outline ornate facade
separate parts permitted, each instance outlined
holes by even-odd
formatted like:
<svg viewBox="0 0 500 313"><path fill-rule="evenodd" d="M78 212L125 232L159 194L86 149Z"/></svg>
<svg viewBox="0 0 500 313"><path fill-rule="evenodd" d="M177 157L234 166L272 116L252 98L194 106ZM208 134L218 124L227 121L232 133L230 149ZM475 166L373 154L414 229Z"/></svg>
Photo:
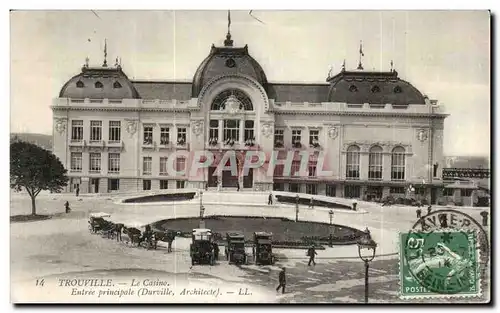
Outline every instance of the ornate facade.
<svg viewBox="0 0 500 313"><path fill-rule="evenodd" d="M280 190L346 197L381 197L389 194L402 195L411 184L418 189L417 193L435 201L442 189L443 143L443 125L446 114L436 100L430 100L409 83L401 79L396 71L378 72L345 69L333 76L329 76L324 84L269 83L263 69L249 53L248 46L234 48L229 33L223 47L212 46L209 54L198 67L192 81L150 81L130 80L119 65L95 67L84 66L81 72L69 80L62 88L52 107L54 120L54 152L68 169L71 178L69 191L79 184L80 192L100 193L185 188L239 188L245 190ZM294 153L290 175L283 175L283 167L278 166L268 175L269 162L246 173L217 172L215 168L225 151L234 151L239 168L251 150L263 151L268 155L277 150L280 159L290 150ZM213 166L191 172L188 167L193 158L197 158L196 151L209 151L215 156ZM298 154L305 151L311 154L306 171L299 172ZM325 155L325 169L318 169L317 153ZM187 169L185 174L171 174L169 161L178 172ZM315 175L322 170L331 171L329 176ZM179 155L172 161L169 156L174 154Z"/></svg>

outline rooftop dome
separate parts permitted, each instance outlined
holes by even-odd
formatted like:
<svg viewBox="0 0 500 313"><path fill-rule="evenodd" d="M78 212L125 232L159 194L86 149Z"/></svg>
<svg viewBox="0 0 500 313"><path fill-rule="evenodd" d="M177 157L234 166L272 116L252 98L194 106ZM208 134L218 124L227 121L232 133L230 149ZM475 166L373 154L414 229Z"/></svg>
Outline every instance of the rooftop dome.
<svg viewBox="0 0 500 313"><path fill-rule="evenodd" d="M124 72L122 70L120 65L112 68L104 67L96 68L84 66L81 73L71 78L62 88L59 95L60 98L73 98L82 99L86 98L99 99L136 99L140 97L137 91Z"/></svg>
<svg viewBox="0 0 500 313"><path fill-rule="evenodd" d="M267 92L267 78L262 68L256 60L248 54L248 45L241 47L233 47L231 38L229 33L224 47L218 47L212 46L209 54L199 66L193 78L192 91L192 96L196 98L205 84L215 77L224 74L237 74L237 73L249 76L257 80L264 88Z"/></svg>
<svg viewBox="0 0 500 313"><path fill-rule="evenodd" d="M328 98L328 102L337 102L357 104L362 104L366 103L375 104L386 104L388 103L396 105L421 104L425 104L425 100L423 94L411 84L399 78L397 71L383 72L353 71L347 71L343 70L338 74L326 80L330 83Z"/></svg>

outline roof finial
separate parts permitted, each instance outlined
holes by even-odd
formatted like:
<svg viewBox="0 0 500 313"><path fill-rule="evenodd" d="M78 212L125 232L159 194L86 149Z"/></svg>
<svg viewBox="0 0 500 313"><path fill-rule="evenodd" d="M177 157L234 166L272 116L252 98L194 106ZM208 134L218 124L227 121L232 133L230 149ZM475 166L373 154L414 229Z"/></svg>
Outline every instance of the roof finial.
<svg viewBox="0 0 500 313"><path fill-rule="evenodd" d="M394 71L394 67L392 66L394 66L393 61L392 59L390 63L391 69L390 71L393 72Z"/></svg>
<svg viewBox="0 0 500 313"><path fill-rule="evenodd" d="M119 59L120 58L116 57L114 66L117 67L119 67Z"/></svg>
<svg viewBox="0 0 500 313"><path fill-rule="evenodd" d="M342 71L346 71L345 70L346 63L344 58L342 66Z"/></svg>
<svg viewBox="0 0 500 313"><path fill-rule="evenodd" d="M89 66L89 60L90 60L88 56L85 58L85 63L84 67L88 68Z"/></svg>
<svg viewBox="0 0 500 313"><path fill-rule="evenodd" d="M104 61L102 66L105 67L107 67L107 41L105 38L104 53Z"/></svg>
<svg viewBox="0 0 500 313"><path fill-rule="evenodd" d="M364 55L363 50L362 41L360 41L359 58L359 63L357 69L359 70L363 70L362 59L362 58Z"/></svg>
<svg viewBox="0 0 500 313"><path fill-rule="evenodd" d="M231 36L230 29L231 23L230 10L228 10L228 31L226 36L226 40L224 41L224 45L228 47L232 47L233 45L233 40L231 40Z"/></svg>

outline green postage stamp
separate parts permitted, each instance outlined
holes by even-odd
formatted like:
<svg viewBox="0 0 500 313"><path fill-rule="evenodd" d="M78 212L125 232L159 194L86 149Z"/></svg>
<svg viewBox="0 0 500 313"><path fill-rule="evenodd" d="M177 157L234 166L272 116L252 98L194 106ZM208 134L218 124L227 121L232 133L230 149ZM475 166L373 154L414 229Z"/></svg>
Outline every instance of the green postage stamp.
<svg viewBox="0 0 500 313"><path fill-rule="evenodd" d="M411 231L404 233L400 233L400 250L399 254L400 266L400 295L402 299L444 297L473 297L481 295L480 274L478 263L479 253L477 246L477 232L469 230L444 229L437 231Z"/></svg>

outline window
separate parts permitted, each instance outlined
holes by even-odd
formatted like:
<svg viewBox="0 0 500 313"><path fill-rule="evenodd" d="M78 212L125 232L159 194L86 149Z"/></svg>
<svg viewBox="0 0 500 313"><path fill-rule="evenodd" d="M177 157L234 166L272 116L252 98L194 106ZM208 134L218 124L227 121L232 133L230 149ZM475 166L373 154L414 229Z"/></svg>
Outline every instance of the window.
<svg viewBox="0 0 500 313"><path fill-rule="evenodd" d="M444 188L443 192L443 196L453 196L454 194L454 189L450 188Z"/></svg>
<svg viewBox="0 0 500 313"><path fill-rule="evenodd" d="M79 88L84 88L84 83L82 81L78 81L76 84L76 87Z"/></svg>
<svg viewBox="0 0 500 313"><path fill-rule="evenodd" d="M122 85L117 81L115 81L113 85L113 88L122 88Z"/></svg>
<svg viewBox="0 0 500 313"><path fill-rule="evenodd" d="M326 195L331 197L335 197L336 195L336 186L334 185L326 185Z"/></svg>
<svg viewBox="0 0 500 313"><path fill-rule="evenodd" d="M143 190L151 190L151 180L143 180Z"/></svg>
<svg viewBox="0 0 500 313"><path fill-rule="evenodd" d="M400 86L396 86L394 89L394 93L401 93L402 92L402 88Z"/></svg>
<svg viewBox="0 0 500 313"><path fill-rule="evenodd" d="M309 177L316 177L316 166L314 165L310 166L309 167Z"/></svg>
<svg viewBox="0 0 500 313"><path fill-rule="evenodd" d="M108 172L111 173L119 173L120 171L120 154L118 153L109 153L108 158Z"/></svg>
<svg viewBox="0 0 500 313"><path fill-rule="evenodd" d="M233 105L240 104L234 109L245 110L253 110L253 106L251 101L249 97L243 92L239 90L235 89L231 89L222 92L216 96L211 105L211 110L227 110L226 106L228 102ZM228 108L231 109L233 108Z"/></svg>
<svg viewBox="0 0 500 313"><path fill-rule="evenodd" d="M284 191L284 184L282 183L273 183L273 190L278 191Z"/></svg>
<svg viewBox="0 0 500 313"><path fill-rule="evenodd" d="M101 153L90 153L90 172L95 172L97 173L101 171Z"/></svg>
<svg viewBox="0 0 500 313"><path fill-rule="evenodd" d="M90 141L101 141L102 139L102 121L90 121Z"/></svg>
<svg viewBox="0 0 500 313"><path fill-rule="evenodd" d="M392 150L391 163L391 179L394 180L404 180L405 178L405 149L402 147L396 147Z"/></svg>
<svg viewBox="0 0 500 313"><path fill-rule="evenodd" d="M184 157L177 157L176 160L176 171L179 172L185 171L186 167L186 158Z"/></svg>
<svg viewBox="0 0 500 313"><path fill-rule="evenodd" d="M168 180L160 180L160 189L168 189Z"/></svg>
<svg viewBox="0 0 500 313"><path fill-rule="evenodd" d="M380 88L377 86L373 86L371 90L373 93L377 93L380 92Z"/></svg>
<svg viewBox="0 0 500 313"><path fill-rule="evenodd" d="M177 140L178 144L185 144L187 141L187 128L183 127L177 129Z"/></svg>
<svg viewBox="0 0 500 313"><path fill-rule="evenodd" d="M81 172L82 168L82 153L80 152L72 152L71 155L71 171L77 172Z"/></svg>
<svg viewBox="0 0 500 313"><path fill-rule="evenodd" d="M143 157L143 175L151 175L152 173L152 157Z"/></svg>
<svg viewBox="0 0 500 313"><path fill-rule="evenodd" d="M346 185L344 188L344 193L345 197L350 198L359 198L361 193L360 192L360 186L354 185Z"/></svg>
<svg viewBox="0 0 500 313"><path fill-rule="evenodd" d="M219 141L219 121L217 120L210 120L209 125L209 144L214 145L216 145Z"/></svg>
<svg viewBox="0 0 500 313"><path fill-rule="evenodd" d="M471 197L472 193L472 189L461 189L461 196L464 197Z"/></svg>
<svg viewBox="0 0 500 313"><path fill-rule="evenodd" d="M293 192L298 193L299 191L299 184L294 183L290 183L289 186L289 192Z"/></svg>
<svg viewBox="0 0 500 313"><path fill-rule="evenodd" d="M109 124L109 141L112 142L120 142L121 138L121 122L119 121L110 121Z"/></svg>
<svg viewBox="0 0 500 313"><path fill-rule="evenodd" d="M167 163L168 157L160 157L160 170L159 174L162 175L168 175L167 170Z"/></svg>
<svg viewBox="0 0 500 313"><path fill-rule="evenodd" d="M230 140L237 141L239 140L239 125L240 121L238 120L224 120L223 127L223 139L225 142Z"/></svg>
<svg viewBox="0 0 500 313"><path fill-rule="evenodd" d="M276 164L274 168L274 171L273 176L277 177L281 177L283 176L284 168L284 164Z"/></svg>
<svg viewBox="0 0 500 313"><path fill-rule="evenodd" d="M83 139L83 120L73 120L72 123L72 135L71 140L76 141L82 141Z"/></svg>
<svg viewBox="0 0 500 313"><path fill-rule="evenodd" d="M360 157L360 149L358 146L352 145L353 146L349 146L347 150L346 179L355 179L355 180L359 179Z"/></svg>
<svg viewBox="0 0 500 313"><path fill-rule="evenodd" d="M95 88L99 88L99 89L103 88L103 84L102 83L98 81L98 82L95 83Z"/></svg>
<svg viewBox="0 0 500 313"><path fill-rule="evenodd" d="M371 180L381 180L382 178L382 155L383 149L379 146L374 146L370 149L369 154L369 166L368 179Z"/></svg>
<svg viewBox="0 0 500 313"><path fill-rule="evenodd" d="M358 89L355 85L351 85L349 88L349 91L352 92L357 92L358 90Z"/></svg>
<svg viewBox="0 0 500 313"><path fill-rule="evenodd" d="M244 137L244 141L251 140L255 139L254 134L254 121L252 120L248 120L246 121L245 122Z"/></svg>
<svg viewBox="0 0 500 313"><path fill-rule="evenodd" d="M310 130L309 133L309 145L311 146L315 146L319 145L319 130Z"/></svg>
<svg viewBox="0 0 500 313"><path fill-rule="evenodd" d="M274 146L280 148L284 146L284 130L282 129L275 129L274 136Z"/></svg>
<svg viewBox="0 0 500 313"><path fill-rule="evenodd" d="M301 130L292 130L292 145L300 144L301 142Z"/></svg>
<svg viewBox="0 0 500 313"><path fill-rule="evenodd" d="M169 144L170 140L170 131L169 127L161 127L160 130L160 143L161 145L165 145Z"/></svg>
<svg viewBox="0 0 500 313"><path fill-rule="evenodd" d="M291 176L299 176L300 166L300 161L292 161L291 168Z"/></svg>
<svg viewBox="0 0 500 313"><path fill-rule="evenodd" d="M405 188L403 187L390 187L390 193L393 194L405 194Z"/></svg>
<svg viewBox="0 0 500 313"><path fill-rule="evenodd" d="M317 185L315 184L307 184L306 187L306 192L307 194L311 194L316 195L317 193Z"/></svg>
<svg viewBox="0 0 500 313"><path fill-rule="evenodd" d="M146 145L151 145L153 142L153 127L151 126L144 126L143 131L143 144Z"/></svg>
<svg viewBox="0 0 500 313"><path fill-rule="evenodd" d="M185 181L176 181L176 187L177 189L181 189L185 188Z"/></svg>
<svg viewBox="0 0 500 313"><path fill-rule="evenodd" d="M118 191L119 189L119 179L108 179L108 190L111 191Z"/></svg>

